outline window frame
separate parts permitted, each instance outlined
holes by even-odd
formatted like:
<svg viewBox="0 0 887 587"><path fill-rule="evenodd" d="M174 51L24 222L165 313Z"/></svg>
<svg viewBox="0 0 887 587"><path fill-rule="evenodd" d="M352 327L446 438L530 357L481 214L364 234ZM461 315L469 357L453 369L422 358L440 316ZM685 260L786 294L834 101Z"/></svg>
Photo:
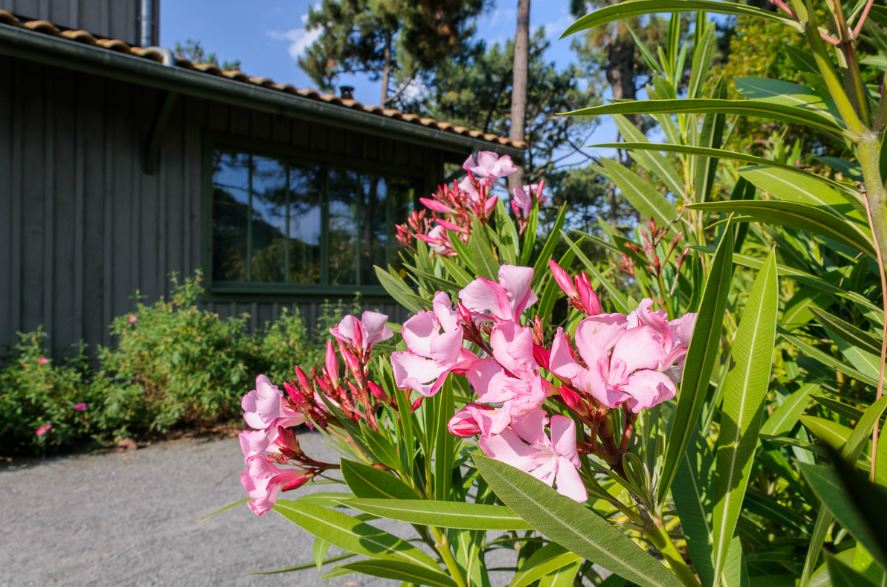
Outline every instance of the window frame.
<svg viewBox="0 0 887 587"><path fill-rule="evenodd" d="M214 187L212 164L214 152L222 150L248 155L272 158L291 165L320 165L323 180L320 191L321 213L321 244L320 267L323 282L329 280L329 206L327 185L331 168L388 178L407 180L414 189L413 204L417 202L426 179L420 171L389 164L372 162L355 158L346 166L341 164L342 158L348 155L323 152L308 152L304 147L218 133L206 133L203 142L202 179L202 223L203 259L201 264L209 293L228 298L245 295L281 297L299 296L320 298L326 296L352 296L358 293L371 297L389 297L382 285L358 285L286 283L232 282L217 281L213 274L213 201ZM385 225L389 236L396 234L396 219ZM389 246L393 246L394 242L389 240Z"/></svg>

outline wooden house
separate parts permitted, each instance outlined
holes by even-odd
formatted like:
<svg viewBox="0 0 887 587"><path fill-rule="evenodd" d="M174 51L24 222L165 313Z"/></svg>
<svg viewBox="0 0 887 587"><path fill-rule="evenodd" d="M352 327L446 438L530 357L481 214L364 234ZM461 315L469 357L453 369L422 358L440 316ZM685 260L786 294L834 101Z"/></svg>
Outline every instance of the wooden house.
<svg viewBox="0 0 887 587"><path fill-rule="evenodd" d="M133 295L138 289L148 302L168 293L171 272L188 275L202 269L207 289L206 305L223 315L249 313L255 326L276 318L282 307L298 306L310 324L317 316L321 302L361 294L365 303L396 315L396 307L379 286L371 267L391 262L395 253L394 223L403 221L417 196L433 189L444 177L445 165L461 162L472 149L488 149L521 157L522 143L443 122L357 102L349 96L335 96L175 58L168 50L156 48L158 0L0 0L0 319L0 346L13 344L17 332L44 326L57 353L75 342L108 343L109 321L133 308Z"/></svg>

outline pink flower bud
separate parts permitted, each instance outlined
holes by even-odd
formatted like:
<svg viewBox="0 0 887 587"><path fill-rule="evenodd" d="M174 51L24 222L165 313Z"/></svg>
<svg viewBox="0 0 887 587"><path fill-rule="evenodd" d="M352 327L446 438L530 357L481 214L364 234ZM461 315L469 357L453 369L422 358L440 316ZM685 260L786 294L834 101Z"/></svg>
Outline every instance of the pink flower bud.
<svg viewBox="0 0 887 587"><path fill-rule="evenodd" d="M134 324L136 323L138 319L136 315L134 314L129 314L128 317L128 323L130 324Z"/></svg>
<svg viewBox="0 0 887 587"><path fill-rule="evenodd" d="M79 412L83 412L87 410L87 404L84 402L78 402L72 405L74 410Z"/></svg>
<svg viewBox="0 0 887 587"><path fill-rule="evenodd" d="M332 341L333 340L328 340L326 345L325 368L326 376L334 386L338 386L339 373L338 372L338 361Z"/></svg>
<svg viewBox="0 0 887 587"><path fill-rule="evenodd" d="M586 273L581 273L576 279L579 300L586 313L593 316L603 313L602 305L594 290Z"/></svg>
<svg viewBox="0 0 887 587"><path fill-rule="evenodd" d="M375 398L381 401L388 402L389 398L387 394L383 389L383 388L373 381L369 381L367 385L370 391Z"/></svg>
<svg viewBox="0 0 887 587"><path fill-rule="evenodd" d="M566 295L571 298L578 296L577 291L570 277L567 273L558 263L551 259L549 262L549 266L555 281Z"/></svg>
<svg viewBox="0 0 887 587"><path fill-rule="evenodd" d="M418 198L422 204L431 211L446 214L452 213L453 209L438 201L430 198L424 198Z"/></svg>
<svg viewBox="0 0 887 587"><path fill-rule="evenodd" d="M35 432L36 436L41 437L45 435L52 427L52 425L50 424L45 424L37 428Z"/></svg>

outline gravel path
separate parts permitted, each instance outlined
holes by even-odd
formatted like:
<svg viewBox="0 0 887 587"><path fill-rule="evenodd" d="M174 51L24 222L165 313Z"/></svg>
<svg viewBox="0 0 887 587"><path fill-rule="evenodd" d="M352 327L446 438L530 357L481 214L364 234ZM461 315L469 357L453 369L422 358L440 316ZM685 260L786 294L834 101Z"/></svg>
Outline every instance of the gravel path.
<svg viewBox="0 0 887 587"><path fill-rule="evenodd" d="M243 461L236 439L216 440L182 440L163 443L133 452L74 456L0 469L0 586L92 585L105 586L150 585L226 585L274 587L285 585L377 586L391 583L355 575L323 582L316 570L268 576L249 576L250 572L287 566L312 560L312 541L307 533L272 513L257 519L243 505L203 524L200 518L244 496L238 480ZM300 436L306 452L323 460L335 458L315 433Z"/></svg>

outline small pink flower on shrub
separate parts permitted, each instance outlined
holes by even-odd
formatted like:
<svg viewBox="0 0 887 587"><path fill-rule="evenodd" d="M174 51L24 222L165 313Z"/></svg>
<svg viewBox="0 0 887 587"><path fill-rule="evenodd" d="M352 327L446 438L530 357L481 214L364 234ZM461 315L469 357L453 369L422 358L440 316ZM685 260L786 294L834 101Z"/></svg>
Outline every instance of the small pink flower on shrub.
<svg viewBox="0 0 887 587"><path fill-rule="evenodd" d="M52 426L52 424L44 424L37 428L35 432L35 436L41 437L51 430Z"/></svg>
<svg viewBox="0 0 887 587"><path fill-rule="evenodd" d="M45 356L41 356L37 359L37 363L40 365L44 365L48 363L49 361Z"/></svg>
<svg viewBox="0 0 887 587"><path fill-rule="evenodd" d="M134 314L129 314L128 317L128 323L130 324L134 324L136 323L138 319L136 315Z"/></svg>
<svg viewBox="0 0 887 587"><path fill-rule="evenodd" d="M72 405L73 409L78 412L82 412L86 411L88 406L85 402L78 402Z"/></svg>

